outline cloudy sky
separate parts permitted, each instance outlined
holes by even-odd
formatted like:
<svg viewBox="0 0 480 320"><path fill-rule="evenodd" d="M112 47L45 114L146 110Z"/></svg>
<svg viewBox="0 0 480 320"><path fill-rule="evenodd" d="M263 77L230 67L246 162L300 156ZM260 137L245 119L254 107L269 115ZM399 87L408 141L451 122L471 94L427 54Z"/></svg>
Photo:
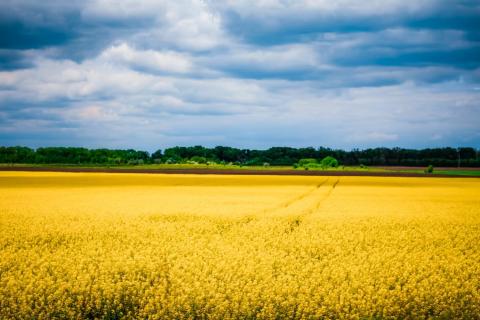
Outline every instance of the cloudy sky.
<svg viewBox="0 0 480 320"><path fill-rule="evenodd" d="M394 147L480 146L480 0L370 0L254 0L169 1L151 0L1 0L0 5L0 145L109 147L154 150L176 145L226 145L238 147L265 148L272 146L323 146L348 149L381 146Z"/></svg>

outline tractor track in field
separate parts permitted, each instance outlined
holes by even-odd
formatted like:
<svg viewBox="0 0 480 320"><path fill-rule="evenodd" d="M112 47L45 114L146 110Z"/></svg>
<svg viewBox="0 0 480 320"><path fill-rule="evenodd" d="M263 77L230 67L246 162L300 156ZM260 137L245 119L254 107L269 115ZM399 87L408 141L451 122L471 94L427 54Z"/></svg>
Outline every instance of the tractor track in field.
<svg viewBox="0 0 480 320"><path fill-rule="evenodd" d="M320 189L320 187L324 186L328 188L326 192L318 198L314 204L309 207L305 209L300 213L295 215L288 220L287 225L285 230L288 234L292 232L302 225L304 219L314 214L319 212L322 205L331 195L339 183L341 178L339 176L334 182L329 184L328 179L318 185L314 190L307 193L308 196L310 196L314 193L312 192ZM304 197L302 197L297 201L301 201Z"/></svg>
<svg viewBox="0 0 480 320"><path fill-rule="evenodd" d="M286 209L292 205L301 201L309 196L319 189L323 185L328 181L328 178L319 183L309 190L298 195L273 207L262 210L261 213L264 214L271 213L277 211Z"/></svg>
<svg viewBox="0 0 480 320"><path fill-rule="evenodd" d="M260 212L264 215L282 211L288 209L290 206L295 205L304 201L308 198L312 197L316 198L315 202L306 208L300 209L301 212L295 215L299 222L305 217L314 213L318 211L325 200L327 200L335 189L339 182L341 178L340 177L330 183L329 184L330 177L324 180L316 185L311 189L296 196L278 205L271 208L266 209ZM324 193L316 194L320 189L324 190ZM327 188L326 190L323 188Z"/></svg>
<svg viewBox="0 0 480 320"><path fill-rule="evenodd" d="M470 175L427 174L407 172L379 172L357 171L334 171L324 170L320 171L314 170L284 170L268 169L264 170L244 169L199 169L195 168L189 169L157 169L113 168L93 168L41 167L1 166L0 171L16 171L39 172L57 172L80 173L131 173L154 174L186 174L209 175L268 175L291 176L360 176L383 177L413 177L436 178L480 178L480 176Z"/></svg>
<svg viewBox="0 0 480 320"><path fill-rule="evenodd" d="M337 179L331 186L328 190L326 194L318 200L316 204L313 209L310 209L310 213L309 211L307 214L311 214L317 212L320 208L324 201L328 199L336 187L339 183L340 182L340 178L337 178Z"/></svg>

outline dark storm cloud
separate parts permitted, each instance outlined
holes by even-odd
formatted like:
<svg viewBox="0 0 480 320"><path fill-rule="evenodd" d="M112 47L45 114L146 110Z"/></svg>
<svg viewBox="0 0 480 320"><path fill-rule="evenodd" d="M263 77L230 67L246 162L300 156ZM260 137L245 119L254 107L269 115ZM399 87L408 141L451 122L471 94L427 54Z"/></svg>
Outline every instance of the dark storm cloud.
<svg viewBox="0 0 480 320"><path fill-rule="evenodd" d="M30 1L7 1L0 3L0 49L9 50L8 55L0 56L0 69L26 68L29 64L22 60L22 50L52 48L56 49L48 54L52 57L60 59L70 59L78 61L95 56L104 48L117 39L126 38L136 31L151 27L154 22L152 17L134 17L96 16L86 12L89 1L55 1L49 0L42 2L28 0Z"/></svg>
<svg viewBox="0 0 480 320"><path fill-rule="evenodd" d="M435 2L421 1L426 4L413 9L408 2L403 2L388 1L376 7L367 2L362 5L349 6L348 1L342 6L335 6L333 1L330 5L307 7L291 5L266 7L262 10L251 9L241 5L233 5L232 7L220 5L216 7L223 16L224 24L233 34L258 45L269 45L282 43L301 42L308 41L316 38L318 34L327 33L373 32L391 28L400 28L462 30L468 31L468 35L478 36L480 28L480 6L478 1L461 1L452 0ZM352 7L365 8L361 10L352 9ZM368 6L373 6L369 11Z"/></svg>
<svg viewBox="0 0 480 320"><path fill-rule="evenodd" d="M415 66L419 67L432 66L454 66L458 68L477 69L480 63L480 45L475 45L470 48L456 49L450 49L429 50L429 49L418 51L387 50L379 48L354 48L349 52L340 53L331 60L336 64L346 66L357 66L361 65L380 66Z"/></svg>
<svg viewBox="0 0 480 320"><path fill-rule="evenodd" d="M55 1L47 1L43 2L35 1L3 1L0 5L0 32L2 36L0 38L0 47L7 49L36 49L48 46L60 45L64 44L76 36L77 32L76 29L80 21L79 5L72 1L67 6L65 2Z"/></svg>
<svg viewBox="0 0 480 320"><path fill-rule="evenodd" d="M232 35L258 47L269 47L294 43L313 44L324 43L324 46L316 46L319 53L327 52L326 57L327 61L336 65L356 66L369 65L392 66L425 66L440 65L476 69L480 63L480 6L478 1L440 1L415 9L408 10L399 5L399 10L389 10L387 1L385 1L386 8L380 8L356 12L347 7L342 10L329 10L325 7L313 8L284 7L280 6L254 11L241 6L225 7L220 6L220 10L224 15L223 23ZM405 31L403 37L396 37L392 40L384 35L392 30L401 30L428 33L433 39L425 39L425 43L412 43L410 37L417 35ZM334 36L333 40L325 41L325 36ZM340 45L347 40L352 43L345 46ZM463 41L461 46L456 42ZM365 8L370 4L365 3Z"/></svg>
<svg viewBox="0 0 480 320"><path fill-rule="evenodd" d="M66 43L66 42L74 37L74 33L70 30L66 29L62 30L54 26L45 27L41 26L26 25L18 21L0 21L0 34L3 34L0 38L0 47L6 49L32 49L41 48L46 46L61 45Z"/></svg>
<svg viewBox="0 0 480 320"><path fill-rule="evenodd" d="M25 68L32 67L33 65L29 58L29 54L28 56L23 50L0 49L0 70L12 70Z"/></svg>

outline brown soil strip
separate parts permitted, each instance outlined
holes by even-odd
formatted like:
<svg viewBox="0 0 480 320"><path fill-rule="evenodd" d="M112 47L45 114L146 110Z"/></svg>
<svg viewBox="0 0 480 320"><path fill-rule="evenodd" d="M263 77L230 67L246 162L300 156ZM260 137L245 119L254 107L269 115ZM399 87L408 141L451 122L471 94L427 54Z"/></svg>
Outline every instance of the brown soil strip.
<svg viewBox="0 0 480 320"><path fill-rule="evenodd" d="M57 168L53 167L5 167L0 167L0 171L18 171L41 172L62 172L95 173L135 173L158 174L197 174L204 175L208 174L221 175L270 175L293 176L356 176L401 177L410 177L461 178L480 178L479 176L469 175L428 174L405 172L381 172L359 171L337 171L297 170L277 170L273 169L265 170L239 169L152 169L96 168L71 168L61 167Z"/></svg>

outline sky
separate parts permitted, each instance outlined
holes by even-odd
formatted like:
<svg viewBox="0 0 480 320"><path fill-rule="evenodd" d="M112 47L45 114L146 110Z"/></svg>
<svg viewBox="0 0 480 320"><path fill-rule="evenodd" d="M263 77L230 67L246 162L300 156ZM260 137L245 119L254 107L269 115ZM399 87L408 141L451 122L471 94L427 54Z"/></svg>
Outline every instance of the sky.
<svg viewBox="0 0 480 320"><path fill-rule="evenodd" d="M152 151L172 146L215 145L264 149L273 146L351 148L388 147L418 148L452 146L469 146L480 148L480 0L424 0L278 0L165 1L153 0L1 0L0 5L0 146L79 146L91 148L132 148Z"/></svg>

